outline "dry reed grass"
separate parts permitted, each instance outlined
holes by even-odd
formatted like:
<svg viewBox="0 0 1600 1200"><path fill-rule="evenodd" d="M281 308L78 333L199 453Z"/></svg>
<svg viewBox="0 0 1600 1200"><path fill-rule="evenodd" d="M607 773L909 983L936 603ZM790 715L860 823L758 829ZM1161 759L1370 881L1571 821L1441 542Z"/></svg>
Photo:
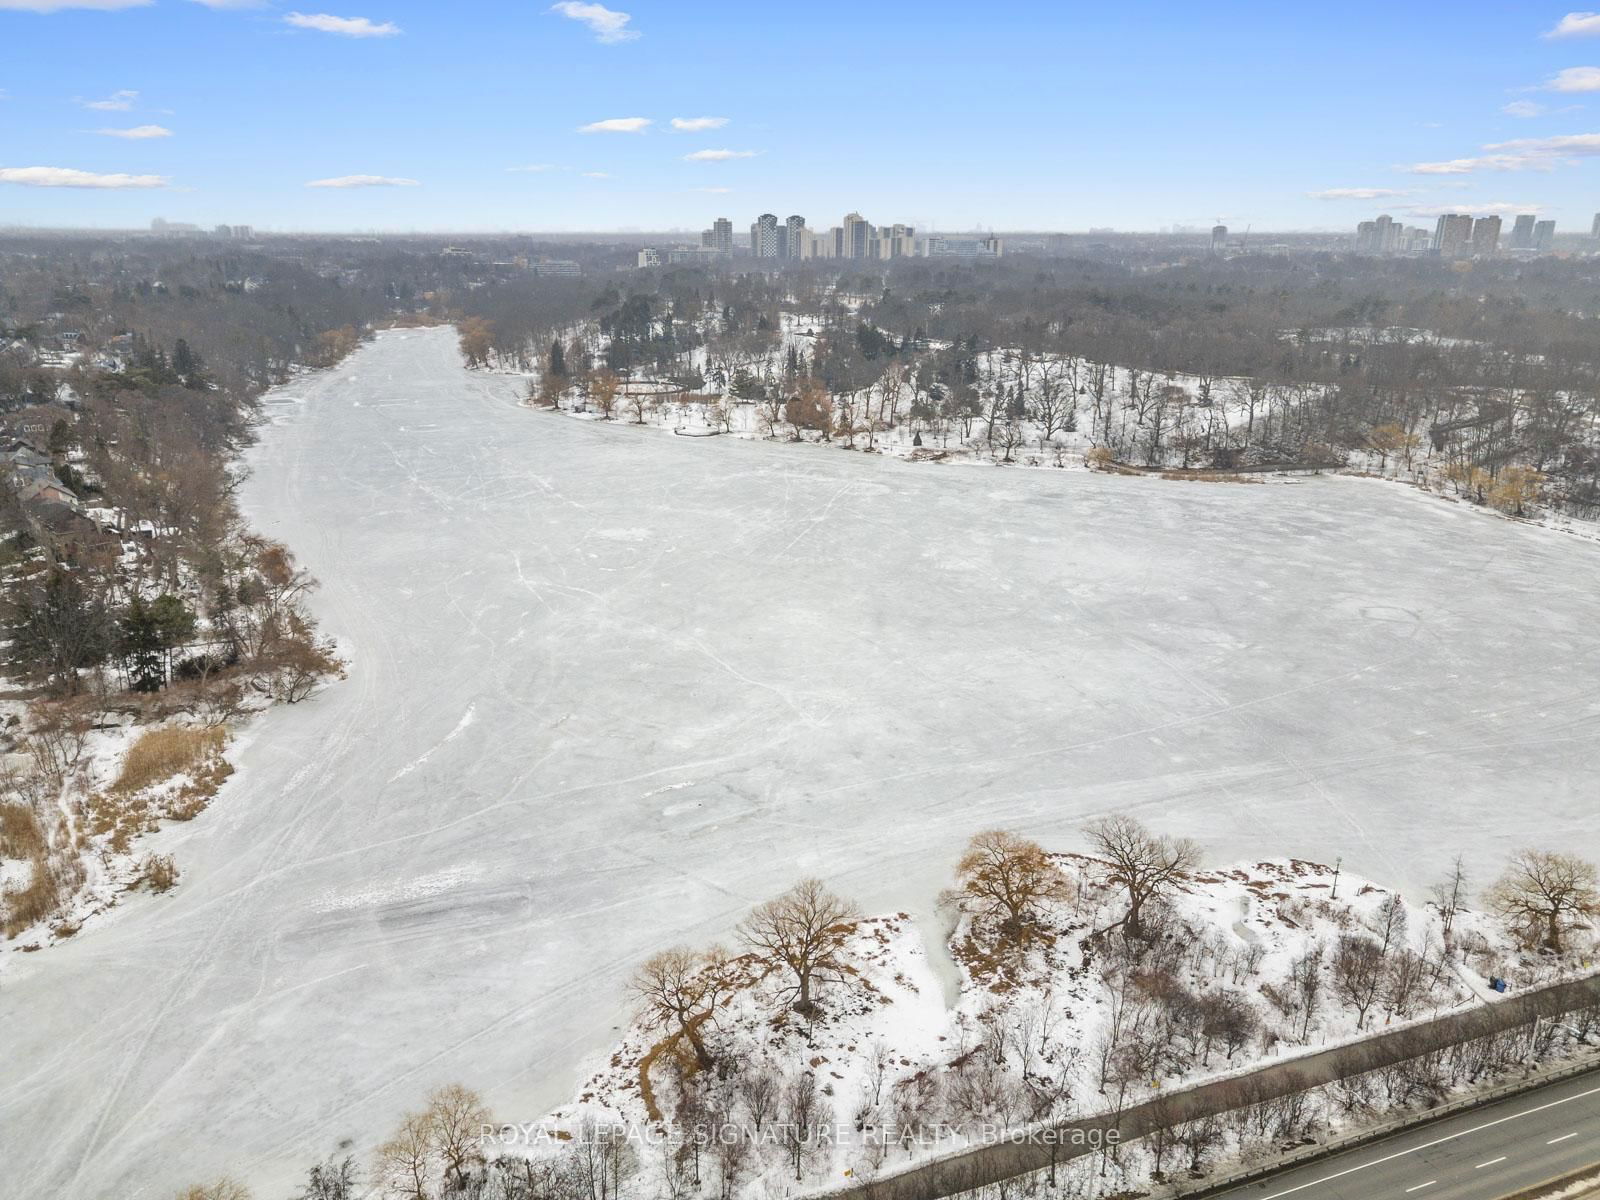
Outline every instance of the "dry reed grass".
<svg viewBox="0 0 1600 1200"><path fill-rule="evenodd" d="M220 754L226 739L226 731L219 727L200 728L173 726L148 730L130 747L112 791L123 794L132 793L166 781L177 775L211 763Z"/></svg>

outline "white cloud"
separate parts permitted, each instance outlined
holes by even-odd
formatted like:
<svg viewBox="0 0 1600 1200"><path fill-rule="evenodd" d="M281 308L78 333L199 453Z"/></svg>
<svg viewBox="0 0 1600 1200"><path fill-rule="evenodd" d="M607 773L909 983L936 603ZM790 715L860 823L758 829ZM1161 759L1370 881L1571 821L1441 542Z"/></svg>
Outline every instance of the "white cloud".
<svg viewBox="0 0 1600 1200"><path fill-rule="evenodd" d="M1504 152L1533 158L1556 157L1587 157L1600 155L1600 132L1587 134L1565 135L1537 138L1526 138L1491 144L1484 147L1487 151Z"/></svg>
<svg viewBox="0 0 1600 1200"><path fill-rule="evenodd" d="M99 135L131 140L144 140L166 138L173 136L172 131L160 125L149 124L125 129L104 128L96 131Z"/></svg>
<svg viewBox="0 0 1600 1200"><path fill-rule="evenodd" d="M696 132L712 130L724 127L729 123L729 117L707 117L690 118L671 118L671 124L674 130L685 132Z"/></svg>
<svg viewBox="0 0 1600 1200"><path fill-rule="evenodd" d="M1414 164L1405 169L1414 174L1427 175L1460 175L1483 171L1515 171L1529 169L1551 170L1556 163L1548 157L1514 154L1493 154L1488 155Z"/></svg>
<svg viewBox="0 0 1600 1200"><path fill-rule="evenodd" d="M508 173L544 173L560 169L552 164L531 164L507 168Z"/></svg>
<svg viewBox="0 0 1600 1200"><path fill-rule="evenodd" d="M552 6L551 11L586 25L595 35L599 42L611 44L635 40L642 36L638 31L627 28L632 19L630 14L608 9L601 4L576 2L572 0L564 0Z"/></svg>
<svg viewBox="0 0 1600 1200"><path fill-rule="evenodd" d="M99 111L127 111L132 108L140 93L133 90L119 90L104 99L92 101L77 100L84 108Z"/></svg>
<svg viewBox="0 0 1600 1200"><path fill-rule="evenodd" d="M284 17L285 23L296 27L356 38L378 38L395 36L401 33L401 28L389 22L377 23L366 17L342 17L326 14L306 14L291 12Z"/></svg>
<svg viewBox="0 0 1600 1200"><path fill-rule="evenodd" d="M1355 187L1351 188L1334 188L1306 193L1308 197L1323 200L1368 200L1397 197L1408 195L1408 191L1376 187Z"/></svg>
<svg viewBox="0 0 1600 1200"><path fill-rule="evenodd" d="M1407 206L1398 210L1409 215L1421 217L1463 213L1477 216L1523 214L1536 214L1545 211L1544 206L1533 204L1520 204L1497 202L1484 204L1476 203L1464 207L1460 205L1427 205Z"/></svg>
<svg viewBox="0 0 1600 1200"><path fill-rule="evenodd" d="M1581 158L1600 156L1600 134L1578 134L1536 138L1517 139L1484 145L1484 155L1437 162L1414 164L1406 169L1415 174L1434 175L1458 175L1484 171L1553 170Z"/></svg>
<svg viewBox="0 0 1600 1200"><path fill-rule="evenodd" d="M606 133L636 133L645 131L653 122L651 118L637 117L627 117L602 120L579 127L577 132L585 134Z"/></svg>
<svg viewBox="0 0 1600 1200"><path fill-rule="evenodd" d="M350 175L307 182L305 186L312 188L348 189L374 187L410 187L419 186L419 182L413 179L372 175Z"/></svg>
<svg viewBox="0 0 1600 1200"><path fill-rule="evenodd" d="M1543 86L1544 90L1570 94L1595 92L1600 91L1600 67L1583 66L1563 69Z"/></svg>
<svg viewBox="0 0 1600 1200"><path fill-rule="evenodd" d="M1600 35L1600 13L1586 12L1572 12L1565 15L1555 28L1543 35L1548 38Z"/></svg>
<svg viewBox="0 0 1600 1200"><path fill-rule="evenodd" d="M1503 107L1502 112L1513 117L1524 118L1533 118L1544 114L1546 108L1537 102L1528 100L1518 100L1507 104Z"/></svg>
<svg viewBox="0 0 1600 1200"><path fill-rule="evenodd" d="M54 167L24 167L8 168L0 167L0 182L33 187L77 188L88 189L150 189L168 187L168 178L154 175L100 174L73 169Z"/></svg>
<svg viewBox="0 0 1600 1200"><path fill-rule="evenodd" d="M751 151L737 151L726 149L707 149L693 152L684 156L685 161L694 162L718 162L755 157L757 152Z"/></svg>
<svg viewBox="0 0 1600 1200"><path fill-rule="evenodd" d="M148 5L153 0L0 0L0 11L27 11L39 13L50 13L72 9L106 11L113 11Z"/></svg>

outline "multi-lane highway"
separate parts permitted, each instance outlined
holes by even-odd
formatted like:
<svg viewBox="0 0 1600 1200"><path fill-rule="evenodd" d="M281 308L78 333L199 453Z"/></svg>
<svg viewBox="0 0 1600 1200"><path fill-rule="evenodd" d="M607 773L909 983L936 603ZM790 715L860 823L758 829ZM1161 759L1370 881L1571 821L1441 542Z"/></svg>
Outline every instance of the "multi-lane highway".
<svg viewBox="0 0 1600 1200"><path fill-rule="evenodd" d="M1594 1164L1600 1174L1600 1074L1598 1070L1464 1112L1458 1115L1214 1195L1232 1200L1274 1200L1295 1196L1296 1200L1498 1200Z"/></svg>

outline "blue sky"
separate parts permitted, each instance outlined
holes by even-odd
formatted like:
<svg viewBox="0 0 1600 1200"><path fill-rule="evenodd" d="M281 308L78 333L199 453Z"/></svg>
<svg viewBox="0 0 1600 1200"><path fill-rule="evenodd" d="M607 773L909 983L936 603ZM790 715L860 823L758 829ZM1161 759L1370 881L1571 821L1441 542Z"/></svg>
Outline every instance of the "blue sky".
<svg viewBox="0 0 1600 1200"><path fill-rule="evenodd" d="M1429 226L1436 211L1541 211L1566 229L1587 228L1600 203L1600 16L1535 2L1351 3L1334 6L1270 2L834 3L793 6L649 0L579 3L382 0L0 0L0 223L134 227L154 217L275 229L526 230L698 229L724 213L741 229L759 212L800 213L821 228L856 208L873 220L942 228L1150 229L1222 219L1239 228L1345 228L1383 211ZM632 118L650 122L635 129L583 128Z"/></svg>

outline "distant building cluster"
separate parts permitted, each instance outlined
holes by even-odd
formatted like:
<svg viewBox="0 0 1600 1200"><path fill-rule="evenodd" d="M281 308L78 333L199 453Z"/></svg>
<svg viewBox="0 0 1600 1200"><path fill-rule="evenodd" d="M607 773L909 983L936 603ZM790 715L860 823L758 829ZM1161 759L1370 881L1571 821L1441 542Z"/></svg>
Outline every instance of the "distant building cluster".
<svg viewBox="0 0 1600 1200"><path fill-rule="evenodd" d="M162 236L188 236L205 234L199 225L189 223L168 221L160 217L150 220L150 233ZM232 239L251 239L255 236L253 226L218 224L211 232L211 236Z"/></svg>
<svg viewBox="0 0 1600 1200"><path fill-rule="evenodd" d="M1507 247L1512 250L1529 250L1541 253L1547 252L1552 248L1555 230L1555 221L1551 219L1539 220L1532 214L1524 214L1516 217Z"/></svg>
<svg viewBox="0 0 1600 1200"><path fill-rule="evenodd" d="M803 215L792 215L781 221L774 213L764 213L749 228L748 253L754 258L788 260L825 259L885 259L914 256L917 251L914 228L906 225L875 227L858 213L847 214L840 225L820 233L809 228ZM733 252L731 219L720 218L701 237L701 247L725 255Z"/></svg>
<svg viewBox="0 0 1600 1200"><path fill-rule="evenodd" d="M1430 247L1433 234L1425 228L1408 227L1386 214L1374 220L1358 224L1356 248L1358 253L1372 255L1408 254L1426 252Z"/></svg>
<svg viewBox="0 0 1600 1200"><path fill-rule="evenodd" d="M975 238L960 238L937 236L931 236L924 242L924 254L928 257L1000 258L1003 251L1003 241L997 237Z"/></svg>
<svg viewBox="0 0 1600 1200"><path fill-rule="evenodd" d="M1555 220L1539 220L1533 213L1516 216L1511 232L1502 245L1502 218L1497 215L1475 217L1469 213L1440 214L1432 231L1418 227L1408 227L1386 215L1358 224L1354 250L1363 255L1416 255L1429 254L1450 259L1493 256L1502 250L1524 254L1548 253L1554 246ZM1600 215L1596 216L1596 236L1600 238Z"/></svg>
<svg viewBox="0 0 1600 1200"><path fill-rule="evenodd" d="M790 261L825 259L871 260L876 261L923 256L935 257L998 258L1003 254L1003 240L994 237L970 238L930 236L919 239L912 225L874 226L857 212L846 214L841 223L823 232L814 231L800 214L781 219L774 213L763 213L749 227L748 244L736 244L732 219L719 217L701 235L699 246L668 248L649 247L639 250L637 264L640 269L712 258L745 255L759 259Z"/></svg>

